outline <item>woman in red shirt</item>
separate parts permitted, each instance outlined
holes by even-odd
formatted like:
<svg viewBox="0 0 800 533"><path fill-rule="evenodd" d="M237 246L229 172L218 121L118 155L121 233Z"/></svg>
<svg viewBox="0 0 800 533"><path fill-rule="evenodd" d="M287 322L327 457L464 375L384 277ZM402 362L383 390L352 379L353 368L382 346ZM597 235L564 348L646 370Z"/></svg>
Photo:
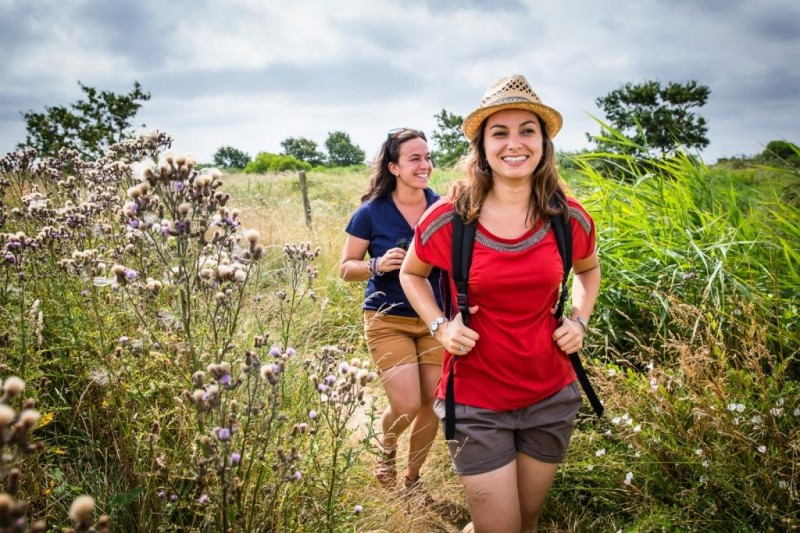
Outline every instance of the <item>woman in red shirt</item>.
<svg viewBox="0 0 800 533"><path fill-rule="evenodd" d="M409 301L447 351L434 410L444 419L444 401L451 358L459 357L454 374L456 414L455 439L448 442L455 472L461 476L475 531L537 531L538 517L559 464L565 456L581 397L567 354L580 350L600 286L600 271L596 254L594 223L580 204L565 194L557 172L552 139L562 126L561 114L541 102L522 75L501 78L486 91L479 107L467 117L461 127L472 145L465 162L466 177L454 185L449 195L430 207L417 226L414 240L401 269L400 279ZM460 316L446 317L437 304L427 275L434 266L451 272L452 217L459 215L466 221L478 220L468 284L471 318L467 327ZM570 317L558 323L552 312L557 302L563 269L550 219L559 215L572 235L574 276Z"/></svg>

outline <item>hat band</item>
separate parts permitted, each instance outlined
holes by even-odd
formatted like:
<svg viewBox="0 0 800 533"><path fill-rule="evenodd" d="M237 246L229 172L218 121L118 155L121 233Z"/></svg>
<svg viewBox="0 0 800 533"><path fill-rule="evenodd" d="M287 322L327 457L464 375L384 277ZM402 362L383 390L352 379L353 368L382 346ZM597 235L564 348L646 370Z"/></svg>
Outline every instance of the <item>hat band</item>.
<svg viewBox="0 0 800 533"><path fill-rule="evenodd" d="M508 97L499 98L489 105L493 106L498 105L509 103L517 103L517 102L533 104L540 104L540 102L532 99L519 96L506 96Z"/></svg>

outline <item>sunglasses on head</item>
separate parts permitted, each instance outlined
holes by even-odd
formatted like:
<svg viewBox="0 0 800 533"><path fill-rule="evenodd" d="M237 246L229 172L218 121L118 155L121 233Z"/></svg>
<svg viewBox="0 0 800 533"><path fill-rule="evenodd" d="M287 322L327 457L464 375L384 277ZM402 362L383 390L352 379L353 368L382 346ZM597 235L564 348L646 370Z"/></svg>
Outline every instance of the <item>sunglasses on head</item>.
<svg viewBox="0 0 800 533"><path fill-rule="evenodd" d="M426 138L423 132L409 128L402 127L400 128L393 128L387 132L387 142L398 138L402 133L407 132L414 133L418 135L424 139Z"/></svg>

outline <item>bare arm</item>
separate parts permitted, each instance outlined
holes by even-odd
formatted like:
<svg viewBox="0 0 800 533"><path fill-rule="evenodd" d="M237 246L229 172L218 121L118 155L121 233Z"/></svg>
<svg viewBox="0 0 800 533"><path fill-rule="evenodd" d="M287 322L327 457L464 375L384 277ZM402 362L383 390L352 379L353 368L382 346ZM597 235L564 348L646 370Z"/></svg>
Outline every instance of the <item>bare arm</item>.
<svg viewBox="0 0 800 533"><path fill-rule="evenodd" d="M593 310L599 292L601 277L599 262L595 252L591 256L574 262L573 267L575 273L573 281L572 294L572 309L569 319L563 320L562 325L555 330L553 338L561 349L567 354L579 351L583 345L583 340L586 334L583 326L575 320L580 316L588 321Z"/></svg>
<svg viewBox="0 0 800 533"><path fill-rule="evenodd" d="M368 279L372 276L369 267L369 263L365 259L369 244L367 240L348 235L346 239L341 258L339 268L339 274L340 278L346 281L363 281Z"/></svg>
<svg viewBox="0 0 800 533"><path fill-rule="evenodd" d="M428 279L432 266L424 262L416 255L414 243L412 242L402 264L399 275L400 281L407 298L424 323L428 324L444 314L436 301L432 286ZM465 354L474 347L479 337L478 333L464 325L459 315L455 320L443 323L437 331L435 338L451 353L458 355ZM477 306L469 310L473 313L478 311ZM467 350L459 350L462 345Z"/></svg>

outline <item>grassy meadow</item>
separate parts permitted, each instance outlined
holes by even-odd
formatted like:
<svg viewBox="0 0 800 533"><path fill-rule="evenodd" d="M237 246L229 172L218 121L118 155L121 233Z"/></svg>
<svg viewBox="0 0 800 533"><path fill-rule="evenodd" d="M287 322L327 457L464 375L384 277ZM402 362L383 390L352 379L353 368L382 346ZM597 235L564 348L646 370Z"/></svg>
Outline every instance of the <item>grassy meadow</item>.
<svg viewBox="0 0 800 533"><path fill-rule="evenodd" d="M13 153L0 160L0 384L0 531L91 531L360 531L457 532L470 519L441 438L423 469L422 491L410 495L380 487L370 474L377 454L376 419L384 404L364 343L360 305L364 285L339 281L336 270L347 221L368 181L365 169L335 169L308 173L311 225L307 226L297 174L259 175L197 171L191 158L168 155L169 138L155 135L115 147L104 160L85 162L71 152L38 163L31 153ZM656 162L586 153L563 163L565 180L596 221L603 282L585 353L586 364L607 410L597 421L585 405L566 461L560 468L541 521L542 531L787 531L800 528L800 379L797 288L800 284L800 174L785 169L708 167L687 155ZM436 170L432 187L443 193L457 172Z"/></svg>

